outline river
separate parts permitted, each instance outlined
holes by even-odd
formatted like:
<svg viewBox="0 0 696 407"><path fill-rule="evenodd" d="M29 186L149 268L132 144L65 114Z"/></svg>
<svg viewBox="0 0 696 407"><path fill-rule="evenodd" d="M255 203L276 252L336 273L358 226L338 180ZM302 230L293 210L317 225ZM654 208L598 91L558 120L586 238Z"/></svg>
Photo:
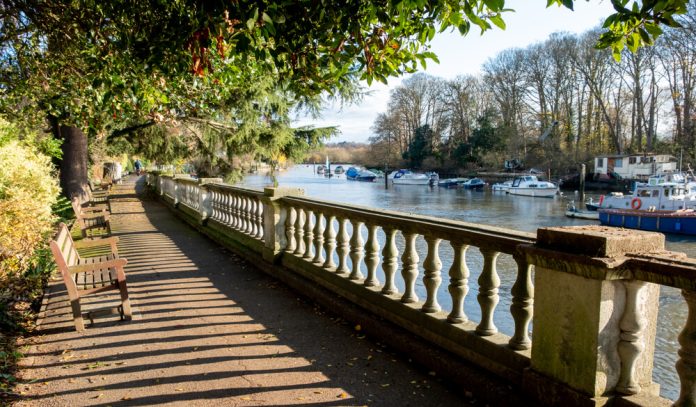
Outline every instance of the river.
<svg viewBox="0 0 696 407"><path fill-rule="evenodd" d="M514 196L489 190L477 191L421 186L390 185L386 190L383 181L372 183L349 181L342 176L329 178L314 174L313 167L301 165L282 172L277 177L279 186L303 188L306 196L338 202L431 216L508 228L521 231L532 232L541 227L594 224L598 222L565 217L567 202L575 198L572 192L551 199ZM687 313L686 305L679 291L668 287L662 287L658 320L654 375L654 381L661 385L661 395L674 400L678 397L679 381L674 368L679 347L677 337L684 325ZM502 256L498 261L498 270L501 279L500 294L501 298L496 310L494 322L504 334L511 335L513 326L509 312L510 302L510 288L514 282L516 266L510 257ZM480 321L480 310L475 297L478 290L476 281L481 269L482 259L477 250L470 250L466 259L472 274L469 280L471 290L467 296L464 310L472 321ZM448 268L452 258L452 250L448 244L441 244L443 280L438 299L445 310L449 310L451 303L446 292ZM669 250L684 252L692 258L696 257L696 237L667 236L667 246ZM248 175L239 185L257 187L267 186L272 182L268 175ZM422 264L426 251L424 239L419 237L417 245ZM424 288L420 279L417 287L420 298L424 298ZM398 251L402 254L403 240L397 240ZM380 231L380 245L384 238Z"/></svg>

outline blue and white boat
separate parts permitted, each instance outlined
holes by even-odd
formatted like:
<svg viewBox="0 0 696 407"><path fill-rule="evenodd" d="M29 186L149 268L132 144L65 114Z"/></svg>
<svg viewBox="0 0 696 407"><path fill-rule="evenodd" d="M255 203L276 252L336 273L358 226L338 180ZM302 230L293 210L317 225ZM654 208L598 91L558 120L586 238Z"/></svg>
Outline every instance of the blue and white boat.
<svg viewBox="0 0 696 407"><path fill-rule="evenodd" d="M479 178L473 178L461 184L463 185L461 186L466 189L478 190L482 190L486 184L484 181Z"/></svg>
<svg viewBox="0 0 696 407"><path fill-rule="evenodd" d="M452 189L462 187L460 186L469 179L465 178L449 178L447 179L443 179L438 181L437 185L440 187L448 188Z"/></svg>
<svg viewBox="0 0 696 407"><path fill-rule="evenodd" d="M347 179L350 180L366 182L373 182L377 178L376 174L368 170L361 169L354 167L350 167L345 174Z"/></svg>

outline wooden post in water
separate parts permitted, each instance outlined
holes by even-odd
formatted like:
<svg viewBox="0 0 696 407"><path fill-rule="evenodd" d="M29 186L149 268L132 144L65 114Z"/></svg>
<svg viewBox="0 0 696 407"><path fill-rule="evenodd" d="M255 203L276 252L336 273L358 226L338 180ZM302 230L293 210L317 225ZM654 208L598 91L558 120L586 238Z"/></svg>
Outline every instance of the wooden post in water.
<svg viewBox="0 0 696 407"><path fill-rule="evenodd" d="M385 164L384 176L385 182L385 190L389 189L388 188L388 167L386 163Z"/></svg>
<svg viewBox="0 0 696 407"><path fill-rule="evenodd" d="M585 199L584 195L585 189L586 165L585 164L581 164L581 166L579 178L579 204L582 209L583 205L584 207Z"/></svg>

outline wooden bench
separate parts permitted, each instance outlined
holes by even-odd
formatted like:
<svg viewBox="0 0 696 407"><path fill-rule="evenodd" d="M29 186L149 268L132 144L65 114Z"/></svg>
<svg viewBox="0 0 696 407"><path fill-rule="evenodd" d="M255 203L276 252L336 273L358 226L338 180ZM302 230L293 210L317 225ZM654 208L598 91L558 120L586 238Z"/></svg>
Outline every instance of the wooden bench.
<svg viewBox="0 0 696 407"><path fill-rule="evenodd" d="M71 203L77 220L76 224L80 229L83 238L99 236L109 236L111 233L110 218L110 214L105 205L99 205L92 207L85 207L81 206L78 198L73 196Z"/></svg>
<svg viewBox="0 0 696 407"><path fill-rule="evenodd" d="M66 225L62 222L54 239L49 243L56 263L66 286L72 310L76 331L84 331L84 316L93 321L93 316L110 311L118 311L122 319L131 320L132 314L128 294L124 267L127 263L126 259L118 257L117 237L94 240L83 240L74 242ZM122 304L116 308L104 308L90 311L84 315L81 310L80 299L87 295L101 293L110 290L119 290ZM95 248L109 246L111 253L89 257L79 255L77 248Z"/></svg>
<svg viewBox="0 0 696 407"><path fill-rule="evenodd" d="M110 190L110 184L99 186L95 186L93 182L89 181L88 183L89 187L88 193L89 205L100 204L104 204L108 203L109 194Z"/></svg>

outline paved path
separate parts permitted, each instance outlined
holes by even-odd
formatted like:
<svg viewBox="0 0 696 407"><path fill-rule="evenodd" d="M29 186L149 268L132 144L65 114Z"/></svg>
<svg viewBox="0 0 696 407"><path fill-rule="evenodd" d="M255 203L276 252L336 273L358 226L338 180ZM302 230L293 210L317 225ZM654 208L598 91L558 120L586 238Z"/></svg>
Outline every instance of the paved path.
<svg viewBox="0 0 696 407"><path fill-rule="evenodd" d="M459 406L473 402L446 388L437 378L416 370L405 357L394 355L387 348L364 337L357 328L315 306L231 253L221 248L172 216L164 206L155 201L136 199L132 183L119 186L111 203L114 234L120 237L119 251L130 261L126 269L135 316L132 322L122 322L113 317L98 319L82 335L74 331L62 281L52 282L40 331L28 351L22 378L35 382L18 388L28 397L18 405L47 406L110 405L221 405L244 406L260 405L401 406ZM91 306L113 301L113 296L93 299Z"/></svg>

